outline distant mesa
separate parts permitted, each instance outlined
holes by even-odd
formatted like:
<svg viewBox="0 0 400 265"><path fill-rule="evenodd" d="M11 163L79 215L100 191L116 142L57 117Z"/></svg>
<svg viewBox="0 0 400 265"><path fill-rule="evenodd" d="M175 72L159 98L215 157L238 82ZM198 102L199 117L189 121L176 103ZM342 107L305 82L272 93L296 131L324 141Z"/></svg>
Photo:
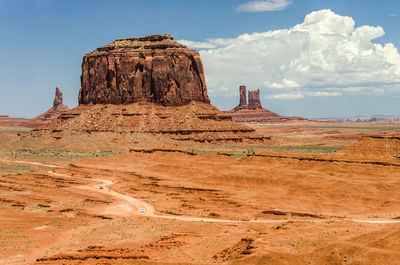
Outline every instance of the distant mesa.
<svg viewBox="0 0 400 265"><path fill-rule="evenodd" d="M79 106L63 114L37 130L32 131L31 136L37 136L48 135L58 139L68 135L86 135L102 133L122 135L145 134L157 136L161 135L177 140L186 140L202 142L227 141L263 141L265 138L256 134L254 130L246 125L234 122L230 116L211 105L208 96L203 67L199 53L188 49L183 45L173 41L172 35L156 35L137 38L118 39L85 55L82 62L81 88L79 92Z"/></svg>
<svg viewBox="0 0 400 265"><path fill-rule="evenodd" d="M378 115L374 115L372 116L350 117L344 118L339 118L321 119L324 121L329 121L343 123L379 123L396 122L400 122L400 117L399 115L389 116Z"/></svg>
<svg viewBox="0 0 400 265"><path fill-rule="evenodd" d="M239 103L240 104L233 109L225 112L233 117L231 118L235 121L247 123L266 123L285 122L304 121L308 121L307 119L300 117L291 117L281 116L277 114L262 107L260 99L260 89L248 91L248 102L247 104L246 90L246 86L242 85L239 88L240 98Z"/></svg>
<svg viewBox="0 0 400 265"><path fill-rule="evenodd" d="M0 115L0 126L11 127L36 128L44 124L42 123L44 122L33 120L35 119L16 118L10 117L6 115Z"/></svg>
<svg viewBox="0 0 400 265"><path fill-rule="evenodd" d="M70 110L69 109L66 105L63 104L63 95L59 88L57 86L56 88L55 97L53 102L53 106L48 110L44 113L36 117L34 120L37 120L47 122L51 120L56 118L62 114Z"/></svg>

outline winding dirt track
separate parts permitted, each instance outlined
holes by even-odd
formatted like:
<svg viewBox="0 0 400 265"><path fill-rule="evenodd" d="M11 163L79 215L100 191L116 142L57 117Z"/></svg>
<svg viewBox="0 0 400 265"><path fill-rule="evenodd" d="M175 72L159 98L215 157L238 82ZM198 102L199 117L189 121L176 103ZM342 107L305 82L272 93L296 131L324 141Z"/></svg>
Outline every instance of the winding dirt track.
<svg viewBox="0 0 400 265"><path fill-rule="evenodd" d="M278 223L290 221L290 219L267 219L259 220L255 219L251 220L238 220L220 219L185 216L176 216L160 215L155 213L155 209L152 205L140 200L120 193L112 190L111 186L115 183L113 181L104 179L90 179L99 183L92 185L79 186L78 188L97 192L110 195L117 199L117 202L116 202L102 210L98 214L105 214L123 216L137 215L155 218L172 219L190 222L203 222L226 223ZM400 220L386 219L359 219L343 218L336 221L349 221L357 223L384 224L396 224L400 223ZM27 161L16 161L0 159L1 162L6 162L24 164L29 164L52 168L59 168L59 166ZM301 219L294 221L301 222L306 222L319 223L332 221L329 219L323 220ZM73 176L57 173L52 171L48 171L48 173L55 176L70 178Z"/></svg>
<svg viewBox="0 0 400 265"><path fill-rule="evenodd" d="M109 206L99 214L119 215L122 216L137 215L146 216L155 218L172 219L191 222L203 222L226 223L278 223L291 221L288 219L267 219L259 220L255 219L251 220L236 220L222 219L208 218L185 216L172 216L156 214L153 206L145 202L129 196L113 191L110 186L114 184L113 181L101 179L91 179L100 183L93 185L80 186L79 188L108 194L118 199L119 201ZM400 220L386 219L358 219L345 218L336 220L349 221L357 223L386 224L395 224L400 223ZM299 219L294 221L303 222L322 223L332 221L329 219L323 220L303 219ZM72 176L52 172L48 170L49 174L61 177L70 177Z"/></svg>
<svg viewBox="0 0 400 265"><path fill-rule="evenodd" d="M17 164L27 164L40 166L52 168L59 168L59 166L53 165L44 164L36 162L24 161L20 161L8 160L0 159L0 162L19 163Z"/></svg>

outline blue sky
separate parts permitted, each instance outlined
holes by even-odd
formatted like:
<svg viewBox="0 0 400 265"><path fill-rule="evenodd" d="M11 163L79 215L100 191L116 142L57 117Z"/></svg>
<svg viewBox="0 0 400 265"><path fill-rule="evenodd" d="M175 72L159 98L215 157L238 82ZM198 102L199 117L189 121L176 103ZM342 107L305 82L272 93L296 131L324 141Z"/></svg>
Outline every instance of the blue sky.
<svg viewBox="0 0 400 265"><path fill-rule="evenodd" d="M163 33L173 34L175 39L210 44L210 39L223 39L225 46L208 49L194 48L200 50L207 75L207 82L212 103L223 110L233 108L238 103L237 92L239 84L247 84L249 89L261 89L263 106L280 114L302 116L313 118L379 114L386 115L399 115L400 90L397 86L398 68L385 70L388 62L374 58L385 72L375 69L366 72L370 65L359 68L360 83L365 82L369 85L357 90L343 80L336 86L328 76L318 75L318 89L305 77L294 71L281 72L279 77L265 73L264 79L257 81L263 72L255 79L257 72L240 74L241 69L224 69L223 62L216 69L213 54L223 52L231 40L236 41L240 35L289 29L303 22L307 14L324 9L329 9L333 12L323 15L324 22L339 15L339 20L348 16L355 22L355 28L368 24L371 32L379 26L385 31L384 35L377 33L378 38L372 38L371 42L383 46L391 42L395 47L400 47L400 1L388 0L383 1L339 0L334 1L274 0L271 4L282 4L279 11L248 12L245 7L251 1L241 0L213 0L191 1L184 0L154 1L121 0L0 0L0 107L0 114L18 117L34 117L51 107L55 86L60 87L64 94L64 103L71 107L77 106L77 96L80 85L81 59L84 54L117 38L132 37ZM254 49L248 51L244 48L240 50L245 57L247 52L253 56L269 47L255 47L254 43L269 45L272 38L268 37L269 41L256 39L241 45L251 44ZM275 67L276 60L270 63L268 56L259 65L264 69ZM333 73L352 78L347 67L344 71ZM367 56L357 60L362 64L371 59ZM283 49L292 50L290 42ZM225 58L239 63L238 58ZM282 40L290 40L294 37L289 35ZM371 90L371 84L376 84L376 89ZM291 89L282 88L286 83ZM308 46L319 42L307 42ZM228 74L219 76L220 71ZM336 61L328 61L334 66Z"/></svg>

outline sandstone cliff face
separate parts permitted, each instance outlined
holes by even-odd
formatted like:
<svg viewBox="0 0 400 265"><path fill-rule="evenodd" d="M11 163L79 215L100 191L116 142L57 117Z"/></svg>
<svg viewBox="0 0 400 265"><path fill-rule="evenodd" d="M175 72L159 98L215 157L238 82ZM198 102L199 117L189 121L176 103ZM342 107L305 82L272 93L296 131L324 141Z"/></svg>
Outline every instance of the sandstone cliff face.
<svg viewBox="0 0 400 265"><path fill-rule="evenodd" d="M79 97L79 104L127 104L142 101L152 102L166 106L178 106L187 104L194 101L209 103L203 68L199 54L195 51L189 50L185 46L173 41L173 37L169 35L155 35L141 38L118 39L106 46L99 48L83 57L82 67L81 86Z"/></svg>

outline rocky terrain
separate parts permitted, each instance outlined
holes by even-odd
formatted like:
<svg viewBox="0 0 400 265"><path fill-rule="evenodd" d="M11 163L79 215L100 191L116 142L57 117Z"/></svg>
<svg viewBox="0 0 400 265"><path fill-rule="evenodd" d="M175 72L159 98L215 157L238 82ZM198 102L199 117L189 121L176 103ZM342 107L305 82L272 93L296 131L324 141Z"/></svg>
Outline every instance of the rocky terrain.
<svg viewBox="0 0 400 265"><path fill-rule="evenodd" d="M343 152L341 157L292 155L280 153L249 153L240 159L228 153L198 154L178 148L133 149L126 154L81 160L66 166L39 163L32 165L36 170L15 175L9 174L0 178L0 264L133 264L318 264L322 265L349 264L398 264L400 248L399 211L398 179L400 163L391 153L400 151L399 145L386 149L386 143L372 140L371 154L376 147L388 152L384 156L354 159L350 153ZM29 165L34 162L6 160L7 165ZM365 152L365 145L355 144L350 151Z"/></svg>
<svg viewBox="0 0 400 265"><path fill-rule="evenodd" d="M100 133L116 134L120 135L133 134L144 134L157 135L177 140L184 140L200 142L230 141L237 142L255 141L262 142L267 138L255 133L255 130L247 126L232 121L230 116L220 111L216 108L206 103L194 101L184 106L168 107L147 102L135 103L124 105L107 104L81 105L70 111L60 116L51 122L39 128L32 131L31 136L38 137L42 137L49 136L58 139L68 136L75 135L92 135Z"/></svg>
<svg viewBox="0 0 400 265"><path fill-rule="evenodd" d="M307 121L307 119L299 117L293 117L281 116L277 114L262 107L260 100L260 90L253 90L248 92L248 103L247 105L246 90L246 86L240 86L239 90L240 92L240 102L238 106L231 110L225 112L230 115L231 115L233 120L240 122L247 123L273 123L292 122Z"/></svg>
<svg viewBox="0 0 400 265"><path fill-rule="evenodd" d="M256 134L254 129L242 124L232 121L231 117L209 104L202 63L198 53L190 50L184 46L173 41L173 37L169 35L157 35L140 38L119 39L104 47L99 48L83 57L81 82L82 86L79 93L79 106L74 109L63 114L49 123L31 132L31 136L40 137L49 136L60 140L63 136L80 135L91 135L102 133L131 135L139 133L163 136L178 140L187 140L201 142L230 141L236 142L255 141L261 142L268 138Z"/></svg>

